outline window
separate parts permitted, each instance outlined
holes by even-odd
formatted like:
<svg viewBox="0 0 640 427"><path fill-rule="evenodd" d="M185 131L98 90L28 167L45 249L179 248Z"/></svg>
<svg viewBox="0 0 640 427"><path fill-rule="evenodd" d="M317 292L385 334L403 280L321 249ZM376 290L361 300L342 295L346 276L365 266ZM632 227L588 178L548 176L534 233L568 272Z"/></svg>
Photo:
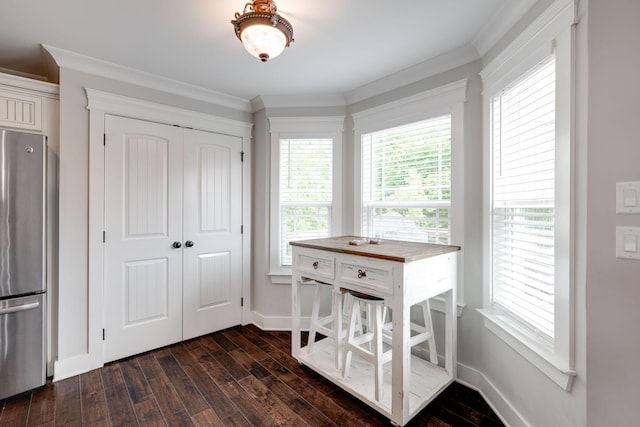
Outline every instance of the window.
<svg viewBox="0 0 640 427"><path fill-rule="evenodd" d="M373 237L461 245L462 251L458 252L458 283L464 283L464 213L465 209L464 176L464 120L467 80L460 80L369 109L353 113L354 130L353 197L353 233ZM460 285L456 291L459 315L464 307L464 286ZM431 300L434 310L444 310L443 300L436 298Z"/></svg>
<svg viewBox="0 0 640 427"><path fill-rule="evenodd" d="M492 222L491 226L492 252L492 290L494 308L502 311L522 324L543 340L553 343L554 333L555 217L555 57L551 55L520 80L491 99L492 201Z"/></svg>
<svg viewBox="0 0 640 427"><path fill-rule="evenodd" d="M279 175L280 187L279 213L280 221L280 265L285 266L292 266L292 251L289 242L295 240L329 237L331 232L332 203L333 195L332 169L333 161L333 139L280 139L280 171Z"/></svg>
<svg viewBox="0 0 640 427"><path fill-rule="evenodd" d="M292 262L292 251L289 241L326 237L341 234L341 170L343 117L273 117L269 119L271 136L271 164L270 275L274 283L290 283L290 269Z"/></svg>
<svg viewBox="0 0 640 427"><path fill-rule="evenodd" d="M573 241L572 217L573 189L572 107L571 98L572 77L571 28L574 10L570 1L556 2L491 63L482 72L485 102L486 193L485 224L485 300L482 312L487 327L564 389L570 389L574 375L572 322L573 316Z"/></svg>
<svg viewBox="0 0 640 427"><path fill-rule="evenodd" d="M451 114L398 127L365 134L361 136L362 182L362 235L386 239L405 240L449 244L449 214L451 203Z"/></svg>

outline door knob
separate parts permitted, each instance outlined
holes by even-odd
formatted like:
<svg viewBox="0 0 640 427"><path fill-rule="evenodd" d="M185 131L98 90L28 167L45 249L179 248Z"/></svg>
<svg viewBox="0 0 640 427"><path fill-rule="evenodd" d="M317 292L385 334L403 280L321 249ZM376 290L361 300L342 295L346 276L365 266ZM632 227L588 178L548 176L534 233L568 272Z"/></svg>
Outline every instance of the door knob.
<svg viewBox="0 0 640 427"><path fill-rule="evenodd" d="M172 245L173 248L177 249L181 247L182 246L181 242L177 241L174 241Z"/></svg>
<svg viewBox="0 0 640 427"><path fill-rule="evenodd" d="M188 240L185 242L185 246L188 247L192 247L194 246L194 242L190 240Z"/></svg>

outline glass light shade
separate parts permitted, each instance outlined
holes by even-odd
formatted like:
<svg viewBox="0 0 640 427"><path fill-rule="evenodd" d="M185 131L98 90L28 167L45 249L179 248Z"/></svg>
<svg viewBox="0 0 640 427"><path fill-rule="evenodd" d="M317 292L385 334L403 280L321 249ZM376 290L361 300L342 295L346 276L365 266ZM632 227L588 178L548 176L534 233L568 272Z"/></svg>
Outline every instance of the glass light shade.
<svg viewBox="0 0 640 427"><path fill-rule="evenodd" d="M240 40L247 51L252 55L258 58L263 62L276 57L293 41L293 29L290 23L284 18L278 14L274 0L254 0L250 3L246 3L243 13L235 13L235 19L230 22L234 27L235 34Z"/></svg>
<svg viewBox="0 0 640 427"><path fill-rule="evenodd" d="M241 31L240 38L245 49L252 55L264 61L274 58L281 54L287 44L287 38L284 33L272 25L255 24L249 26Z"/></svg>

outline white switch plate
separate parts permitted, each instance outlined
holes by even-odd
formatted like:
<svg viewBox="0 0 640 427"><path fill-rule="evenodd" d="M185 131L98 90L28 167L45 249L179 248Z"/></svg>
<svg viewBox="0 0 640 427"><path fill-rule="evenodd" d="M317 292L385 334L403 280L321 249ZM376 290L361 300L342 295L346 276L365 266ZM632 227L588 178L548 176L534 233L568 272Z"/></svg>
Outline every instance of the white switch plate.
<svg viewBox="0 0 640 427"><path fill-rule="evenodd" d="M640 248L637 243L640 243L640 227L616 227L616 257L626 259L635 259L640 260Z"/></svg>
<svg viewBox="0 0 640 427"><path fill-rule="evenodd" d="M628 253L633 253L638 252L638 238L639 237L634 234L628 234L628 233L624 235L625 242L624 240L624 251Z"/></svg>
<svg viewBox="0 0 640 427"><path fill-rule="evenodd" d="M640 182L618 182L616 185L616 213L629 214L640 214Z"/></svg>

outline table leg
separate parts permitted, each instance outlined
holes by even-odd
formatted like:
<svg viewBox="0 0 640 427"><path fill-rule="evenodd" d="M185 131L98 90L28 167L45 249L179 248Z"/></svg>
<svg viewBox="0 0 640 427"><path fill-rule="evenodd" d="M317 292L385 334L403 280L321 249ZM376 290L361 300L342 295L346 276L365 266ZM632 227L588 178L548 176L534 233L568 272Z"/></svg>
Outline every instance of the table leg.
<svg viewBox="0 0 640 427"><path fill-rule="evenodd" d="M300 329L301 303L300 305L301 282L301 278L295 272L292 276L292 351L292 356L297 359L300 353L301 344Z"/></svg>
<svg viewBox="0 0 640 427"><path fill-rule="evenodd" d="M406 305L403 298L395 297L392 304L393 316L392 353L392 397L391 401L392 407L392 421L402 426L409 417L409 389L411 372L410 363L410 306Z"/></svg>
<svg viewBox="0 0 640 427"><path fill-rule="evenodd" d="M456 378L457 358L455 357L457 353L457 336L456 332L457 318L457 310L455 292L455 287L445 293L445 368L448 374L454 379Z"/></svg>

